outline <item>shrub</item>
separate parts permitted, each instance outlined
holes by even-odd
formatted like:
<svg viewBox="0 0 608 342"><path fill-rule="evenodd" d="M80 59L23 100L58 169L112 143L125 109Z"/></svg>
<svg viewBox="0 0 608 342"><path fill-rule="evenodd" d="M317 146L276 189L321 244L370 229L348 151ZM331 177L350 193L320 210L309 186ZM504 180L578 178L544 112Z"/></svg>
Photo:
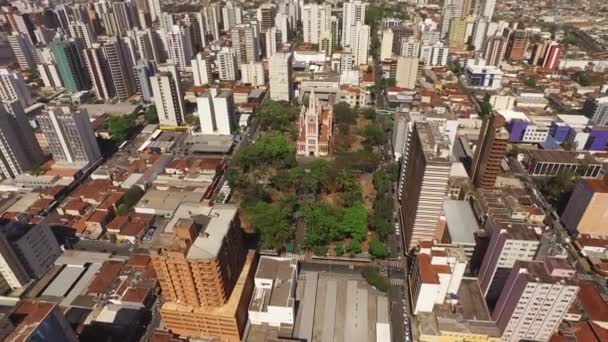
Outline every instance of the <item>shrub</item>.
<svg viewBox="0 0 608 342"><path fill-rule="evenodd" d="M366 267L361 272L362 275L370 285L382 292L388 292L389 284L386 278L382 276L379 272L377 268L371 267Z"/></svg>
<svg viewBox="0 0 608 342"><path fill-rule="evenodd" d="M343 244L341 243L336 243L334 247L335 252L337 256L341 256L345 253L345 249Z"/></svg>
<svg viewBox="0 0 608 342"><path fill-rule="evenodd" d="M314 246L312 250L315 255L320 256L326 256L327 254L328 248L325 246Z"/></svg>

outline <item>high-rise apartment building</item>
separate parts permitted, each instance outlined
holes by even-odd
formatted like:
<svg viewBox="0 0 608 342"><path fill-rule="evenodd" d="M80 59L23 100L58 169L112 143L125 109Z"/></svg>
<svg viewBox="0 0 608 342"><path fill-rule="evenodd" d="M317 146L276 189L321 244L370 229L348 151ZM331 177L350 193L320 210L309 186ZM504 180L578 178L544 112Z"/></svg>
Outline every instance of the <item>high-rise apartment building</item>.
<svg viewBox="0 0 608 342"><path fill-rule="evenodd" d="M104 55L102 47L98 44L94 44L92 48L83 50L83 55L88 72L94 91L99 99L108 100L113 98L116 94L112 83L112 79L110 71Z"/></svg>
<svg viewBox="0 0 608 342"><path fill-rule="evenodd" d="M157 32L149 28L148 29L131 31L131 36L135 41L135 45L137 48L137 52L140 59L153 61L159 64L164 61L161 53L159 48L158 37Z"/></svg>
<svg viewBox="0 0 608 342"><path fill-rule="evenodd" d="M229 92L223 92L219 93L214 88L212 90L197 98L197 110L200 122L201 131L203 134L220 135L231 135L235 127L235 108L233 94Z"/></svg>
<svg viewBox="0 0 608 342"><path fill-rule="evenodd" d="M156 72L155 66L152 62L148 61L142 61L134 67L134 76L137 92L137 93L141 95L144 101L149 102L152 100L153 96L152 86L150 81L150 77L154 76Z"/></svg>
<svg viewBox="0 0 608 342"><path fill-rule="evenodd" d="M476 187L490 189L494 188L496 177L501 174L502 167L501 164L506 154L506 150L509 139L509 133L505 127L505 120L503 116L497 113L491 113L484 121L479 134L478 145L476 149L471 172L472 172L471 178L473 183Z"/></svg>
<svg viewBox="0 0 608 342"><path fill-rule="evenodd" d="M453 19L457 19L462 16L463 4L463 0L447 0L443 3L443 7L441 17L440 37L444 38L448 32L450 24Z"/></svg>
<svg viewBox="0 0 608 342"><path fill-rule="evenodd" d="M416 246L419 241L435 239L437 227L443 206L443 202L448 192L448 181L452 163L450 159L449 143L446 137L440 133L438 129L427 122L416 122L412 134L408 149L407 163L403 171L405 175L401 200L401 216L404 244L408 250Z"/></svg>
<svg viewBox="0 0 608 342"><path fill-rule="evenodd" d="M580 179L577 183L565 209L561 216L561 221L569 232L574 235L584 234L588 235L608 237L608 226L603 223L608 213L608 184L606 180L588 179Z"/></svg>
<svg viewBox="0 0 608 342"><path fill-rule="evenodd" d="M79 21L72 21L69 26L70 36L75 39L80 39L86 48L92 48L94 43L96 43L96 38L93 33L93 31L89 24Z"/></svg>
<svg viewBox="0 0 608 342"><path fill-rule="evenodd" d="M478 277L481 290L485 297L489 307L493 308L497 301L503 286L511 270L514 266L516 261L531 261L535 256L539 247L539 241L533 226L524 223L508 222L493 222L490 229L491 237L480 268Z"/></svg>
<svg viewBox="0 0 608 342"><path fill-rule="evenodd" d="M364 23L365 21L366 11L369 3L357 0L352 0L349 2L345 2L343 5L342 28L342 33L341 44L343 48L350 46L353 41L351 37L352 33L352 27L358 23Z"/></svg>
<svg viewBox="0 0 608 342"><path fill-rule="evenodd" d="M562 57L565 55L565 48L556 42L552 42L549 46L543 62L543 68L550 70L554 70L558 68Z"/></svg>
<svg viewBox="0 0 608 342"><path fill-rule="evenodd" d="M190 12L184 17L185 21L188 32L191 40L192 52L194 53L203 49L207 44L207 38L204 23L204 17L202 12Z"/></svg>
<svg viewBox="0 0 608 342"><path fill-rule="evenodd" d="M276 27L271 27L264 33L265 45L265 54L266 58L270 58L273 54L277 52L277 38L278 32Z"/></svg>
<svg viewBox="0 0 608 342"><path fill-rule="evenodd" d="M506 281L503 285L500 297L496 306L492 312L492 320L496 321L499 329L502 334L502 341L512 342L523 341L549 341L558 328L576 298L579 288L574 281L569 279L574 276L575 272L568 263L567 259L547 258L543 261L518 261L514 264Z"/></svg>
<svg viewBox="0 0 608 342"><path fill-rule="evenodd" d="M232 1L227 1L225 5L222 9L223 27L224 31L229 31L234 26L242 23L242 12L241 8Z"/></svg>
<svg viewBox="0 0 608 342"><path fill-rule="evenodd" d="M603 126L608 124L608 96L589 96L585 101L583 105L582 113L597 125Z"/></svg>
<svg viewBox="0 0 608 342"><path fill-rule="evenodd" d="M419 40L412 37L401 40L401 44L399 56L409 57L413 57L418 58L420 54L420 42Z"/></svg>
<svg viewBox="0 0 608 342"><path fill-rule="evenodd" d="M244 84L249 84L253 86L265 86L265 78L264 67L262 62L254 63L242 64L240 69L241 73L241 82Z"/></svg>
<svg viewBox="0 0 608 342"><path fill-rule="evenodd" d="M128 55L127 49L123 41L115 37L104 43L103 50L114 89L115 96L121 100L125 100L135 93L135 87L133 75L133 65Z"/></svg>
<svg viewBox="0 0 608 342"><path fill-rule="evenodd" d="M370 38L370 26L366 25L361 22L356 22L356 24L351 27L351 39L350 48L353 54L354 58L355 65L360 65L367 64L368 62Z"/></svg>
<svg viewBox="0 0 608 342"><path fill-rule="evenodd" d="M528 47L530 32L525 30L513 29L506 29L502 34L508 39L506 55L509 60L514 61L522 61L524 58Z"/></svg>
<svg viewBox="0 0 608 342"><path fill-rule="evenodd" d="M7 223L0 226L0 274L11 289L15 290L24 286L30 279L42 276L62 253L62 251L46 220L34 225L28 223L30 218L28 214L22 213Z"/></svg>
<svg viewBox="0 0 608 342"><path fill-rule="evenodd" d="M208 5L203 8L203 15L205 22L205 27L209 36L210 36L210 41L214 41L220 39L220 24L221 20L220 5L219 3L213 3Z"/></svg>
<svg viewBox="0 0 608 342"><path fill-rule="evenodd" d="M16 309L9 314L8 319L16 325L6 338L7 341L33 341L42 339L50 341L77 342L79 339L66 319L59 304L28 300L25 300L16 305Z"/></svg>
<svg viewBox="0 0 608 342"><path fill-rule="evenodd" d="M47 140L49 148L54 160L58 163L86 165L98 161L101 157L101 153L92 127L86 110L73 111L66 107L55 107L42 111L42 113L36 116L36 120Z"/></svg>
<svg viewBox="0 0 608 342"><path fill-rule="evenodd" d="M257 8L257 20L260 24L260 31L263 32L274 26L275 8L273 4L269 3L265 3Z"/></svg>
<svg viewBox="0 0 608 342"><path fill-rule="evenodd" d="M416 85L418 68L418 57L404 57L400 56L397 60L396 86L409 89L414 89Z"/></svg>
<svg viewBox="0 0 608 342"><path fill-rule="evenodd" d="M237 79L237 67L236 54L232 48L224 47L216 54L216 63L220 80L233 81Z"/></svg>
<svg viewBox="0 0 608 342"><path fill-rule="evenodd" d="M280 39L281 44L285 44L288 42L289 38L289 31L290 33L289 19L287 15L282 13L278 13L275 17L275 24L277 28Z"/></svg>
<svg viewBox="0 0 608 342"><path fill-rule="evenodd" d="M254 252L246 253L242 239L242 233L237 216L238 208L232 205L214 205L207 214L179 219L173 229L173 240L169 245L152 252L152 262L160 283L164 300L160 310L164 325L170 332L186 337L201 339L217 339L228 342L237 342L241 340L247 320L247 310L253 287L254 263Z"/></svg>
<svg viewBox="0 0 608 342"><path fill-rule="evenodd" d="M44 86L55 89L63 87L63 84L58 72L56 64L54 62L45 63L37 64L37 70L43 82Z"/></svg>
<svg viewBox="0 0 608 342"><path fill-rule="evenodd" d="M467 35L467 27L469 23L466 18L454 18L449 22L448 39L448 44L450 48L462 50L465 48L466 41Z"/></svg>
<svg viewBox="0 0 608 342"><path fill-rule="evenodd" d="M505 37L501 36L493 36L488 39L486 44L485 57L484 55L486 65L492 65L490 66L500 67L501 64L504 57L507 45L507 41Z"/></svg>
<svg viewBox="0 0 608 342"><path fill-rule="evenodd" d="M168 126L181 126L185 121L185 109L184 96L181 84L179 69L174 65L159 67L159 72L150 78L154 100L160 124Z"/></svg>
<svg viewBox="0 0 608 342"><path fill-rule="evenodd" d="M16 100L20 102L24 109L33 104L33 100L31 96L31 92L20 74L4 69L0 69L0 99L8 101Z"/></svg>
<svg viewBox="0 0 608 342"><path fill-rule="evenodd" d="M55 39L49 46L66 90L72 92L76 92L89 89L89 81L87 77L86 68L82 63L82 59L80 54L81 46L74 41L70 40L63 40Z"/></svg>
<svg viewBox="0 0 608 342"><path fill-rule="evenodd" d="M491 21L492 18L494 13L496 2L496 0L481 0L480 3L480 15L486 19L486 20Z"/></svg>
<svg viewBox="0 0 608 342"><path fill-rule="evenodd" d="M293 57L291 53L281 52L276 52L269 60L268 66L269 74L269 83L270 99L277 101L281 100L290 101L293 97L293 84L292 69Z"/></svg>
<svg viewBox="0 0 608 342"><path fill-rule="evenodd" d="M39 165L44 161L44 157L40 147L36 139L32 128L21 105L16 99L12 101L3 101L0 107L0 151L2 156L0 159L0 170L5 178L13 178L26 171L31 170L34 166Z"/></svg>
<svg viewBox="0 0 608 342"><path fill-rule="evenodd" d="M331 12L331 5L329 4L320 5L315 3L307 4L302 7L303 42L314 44L319 44L321 36L324 32L330 30Z"/></svg>
<svg viewBox="0 0 608 342"><path fill-rule="evenodd" d="M383 60L389 60L392 58L393 50L393 33L392 29L388 28L383 30L382 34L381 47L380 59Z"/></svg>
<svg viewBox="0 0 608 342"><path fill-rule="evenodd" d="M174 64L181 70L189 66L192 58L192 49L190 37L188 31L177 25L173 25L170 31L166 33L167 50L170 63Z"/></svg>
<svg viewBox="0 0 608 342"><path fill-rule="evenodd" d="M7 39L19 66L20 70L32 70L36 63L36 53L35 48L30 40L26 34L16 32L12 34L7 36Z"/></svg>
<svg viewBox="0 0 608 342"><path fill-rule="evenodd" d="M207 59L202 53L198 53L195 57L191 62L194 84L196 86L203 86L209 84L213 79L211 67L211 63Z"/></svg>
<svg viewBox="0 0 608 342"><path fill-rule="evenodd" d="M248 22L247 24L241 24L233 26L231 30L232 47L236 53L237 67L244 63L255 62L259 61L259 46L256 39L255 28Z"/></svg>

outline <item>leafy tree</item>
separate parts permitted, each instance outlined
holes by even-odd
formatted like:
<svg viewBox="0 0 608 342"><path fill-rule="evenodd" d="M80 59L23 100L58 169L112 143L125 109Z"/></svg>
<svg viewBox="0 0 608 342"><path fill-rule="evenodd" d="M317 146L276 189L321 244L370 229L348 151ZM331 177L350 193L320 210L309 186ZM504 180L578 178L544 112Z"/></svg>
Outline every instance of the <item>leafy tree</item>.
<svg viewBox="0 0 608 342"><path fill-rule="evenodd" d="M295 164L295 152L285 135L279 132L271 132L264 135L258 140L256 144L248 145L242 148L238 151L233 159L234 164L245 172L249 171L250 169L262 166L272 166L280 168L289 167Z"/></svg>
<svg viewBox="0 0 608 342"><path fill-rule="evenodd" d="M577 72L573 74L572 79L578 83L582 86L587 86L591 85L591 82L587 74L583 71L577 71Z"/></svg>
<svg viewBox="0 0 608 342"><path fill-rule="evenodd" d="M333 115L337 124L346 124L351 125L356 123L356 119L357 115L356 111L353 110L348 103L344 102L339 102L333 106Z"/></svg>
<svg viewBox="0 0 608 342"><path fill-rule="evenodd" d="M480 112L482 116L487 116L491 113L493 108L490 102L485 100L484 101L480 103Z"/></svg>
<svg viewBox="0 0 608 342"><path fill-rule="evenodd" d="M120 203L117 208L116 213L118 216L123 216L127 215L130 209L130 207L124 203Z"/></svg>
<svg viewBox="0 0 608 342"><path fill-rule="evenodd" d="M257 115L260 123L260 127L264 130L273 130L285 132L290 130L299 111L297 107L291 105L286 101L279 101L267 100L262 105L257 112Z"/></svg>
<svg viewBox="0 0 608 342"><path fill-rule="evenodd" d="M342 238L336 228L338 225L337 215L335 210L329 206L323 203L309 203L303 207L302 213L304 222L306 226L306 231L305 244L310 247L322 245L326 245L331 240L337 240Z"/></svg>
<svg viewBox="0 0 608 342"><path fill-rule="evenodd" d="M368 147L379 146L383 144L385 140L385 133L383 129L380 125L376 124L368 124L363 130L362 135L364 138L363 144Z"/></svg>
<svg viewBox="0 0 608 342"><path fill-rule="evenodd" d="M368 108L361 111L361 112L366 119L370 120L374 120L377 118L377 114L376 111L370 108Z"/></svg>
<svg viewBox="0 0 608 342"><path fill-rule="evenodd" d="M560 215L565 208L572 193L575 185L578 179L572 172L560 172L554 176L544 180L540 184L539 189L548 201L557 211Z"/></svg>
<svg viewBox="0 0 608 342"><path fill-rule="evenodd" d="M536 88L537 86L537 82L536 78L532 77L530 77L526 79L525 82L524 82L526 86L532 88Z"/></svg>
<svg viewBox="0 0 608 342"><path fill-rule="evenodd" d="M122 203L126 204L129 208L135 205L141 198L144 194L144 190L140 187L136 185L133 185L124 195L122 199Z"/></svg>
<svg viewBox="0 0 608 342"><path fill-rule="evenodd" d="M560 40L560 44L565 45L575 45L577 41L576 37L573 37L575 36L569 34Z"/></svg>
<svg viewBox="0 0 608 342"><path fill-rule="evenodd" d="M122 116L113 116L109 118L108 123L108 128L112 136L113 140L117 142L121 142L125 141L128 137L135 123L133 117L129 115Z"/></svg>
<svg viewBox="0 0 608 342"><path fill-rule="evenodd" d="M367 232L367 211L362 202L356 202L352 207L344 208L341 219L339 221L339 230L352 238L353 240L362 241L365 239Z"/></svg>
<svg viewBox="0 0 608 342"><path fill-rule="evenodd" d="M279 249L284 247L285 243L291 239L292 235L290 223L290 209L286 206L282 204L275 205L264 202L258 202L257 204L250 206L244 208L245 214L251 221L256 228L260 235L261 246L266 249Z"/></svg>
<svg viewBox="0 0 608 342"><path fill-rule="evenodd" d="M159 122L156 107L153 105L147 108L144 112L144 118L147 124L156 124Z"/></svg>
<svg viewBox="0 0 608 342"><path fill-rule="evenodd" d="M191 113L187 114L186 113L185 119L186 123L190 126L195 126L199 125L199 117Z"/></svg>
<svg viewBox="0 0 608 342"><path fill-rule="evenodd" d="M390 181L394 182L398 181L399 177L400 168L399 163L395 162L390 162L390 163L386 165L385 169L386 173L390 180Z"/></svg>
<svg viewBox="0 0 608 342"><path fill-rule="evenodd" d="M40 164L37 164L33 166L30 172L31 172L32 175L37 176L44 174L44 170L42 168Z"/></svg>
<svg viewBox="0 0 608 342"><path fill-rule="evenodd" d="M328 251L328 250L327 246L314 246L312 249L313 253L318 256L326 256Z"/></svg>
<svg viewBox="0 0 608 342"><path fill-rule="evenodd" d="M577 148L577 142L575 141L565 141L565 142L561 144L562 148L565 150L571 151L575 151Z"/></svg>
<svg viewBox="0 0 608 342"><path fill-rule="evenodd" d="M347 248L347 252L348 252L352 255L358 254L362 252L361 243L361 242L355 239L352 239L348 245Z"/></svg>
<svg viewBox="0 0 608 342"><path fill-rule="evenodd" d="M372 214L369 217L369 224L375 232L377 237L382 241L386 241L390 236L392 229L392 214L394 205L391 196L387 195L382 195L377 197L374 203L373 210Z"/></svg>
<svg viewBox="0 0 608 342"><path fill-rule="evenodd" d="M368 283L377 289L382 292L387 292L389 288L389 283L386 278L382 276L379 272L377 268L373 267L367 267L362 270L361 273Z"/></svg>
<svg viewBox="0 0 608 342"><path fill-rule="evenodd" d="M359 151L338 151L336 158L336 165L340 165L342 168L366 172L371 172L375 170L379 164L381 159L379 154L373 151L368 151L363 150Z"/></svg>
<svg viewBox="0 0 608 342"><path fill-rule="evenodd" d="M345 253L345 249L343 244L338 242L334 245L334 249L335 253L337 256L341 256Z"/></svg>
<svg viewBox="0 0 608 342"><path fill-rule="evenodd" d="M383 259L389 256L389 251L386 245L377 238L374 236L370 242L369 247L369 252L372 257L375 258Z"/></svg>

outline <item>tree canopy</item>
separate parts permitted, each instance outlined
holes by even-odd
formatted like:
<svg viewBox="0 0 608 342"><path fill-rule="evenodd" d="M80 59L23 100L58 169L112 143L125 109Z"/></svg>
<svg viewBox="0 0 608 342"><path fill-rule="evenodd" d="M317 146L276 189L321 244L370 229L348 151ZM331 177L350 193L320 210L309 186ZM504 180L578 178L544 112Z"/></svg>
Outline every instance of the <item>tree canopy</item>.
<svg viewBox="0 0 608 342"><path fill-rule="evenodd" d="M291 236L290 212L290 208L282 203L274 204L263 202L258 202L255 204L244 208L245 214L256 228L260 235L261 246L266 249L279 249L284 247L286 242L290 240Z"/></svg>
<svg viewBox="0 0 608 342"><path fill-rule="evenodd" d="M303 207L302 211L304 222L306 226L306 245L311 248L315 246L325 245L331 241L339 241L348 238L361 242L365 239L367 232L367 211L361 202L357 202L352 207L336 208L322 202L317 202L313 203L309 203Z"/></svg>
<svg viewBox="0 0 608 342"><path fill-rule="evenodd" d="M150 105L144 112L144 118L147 124L156 124L159 122L156 108L154 105Z"/></svg>
<svg viewBox="0 0 608 342"><path fill-rule="evenodd" d="M113 141L120 142L127 140L135 124L134 118L130 115L125 115L123 116L111 116L108 120L108 129L112 136Z"/></svg>
<svg viewBox="0 0 608 342"><path fill-rule="evenodd" d="M344 102L339 102L333 106L333 115L337 124L345 124L352 125L356 123L357 113L354 109L352 109L348 103Z"/></svg>
<svg viewBox="0 0 608 342"><path fill-rule="evenodd" d="M272 130L285 132L289 131L293 126L294 121L299 112L298 107L292 105L286 101L280 101L266 100L256 113L260 123L260 127L264 130Z"/></svg>

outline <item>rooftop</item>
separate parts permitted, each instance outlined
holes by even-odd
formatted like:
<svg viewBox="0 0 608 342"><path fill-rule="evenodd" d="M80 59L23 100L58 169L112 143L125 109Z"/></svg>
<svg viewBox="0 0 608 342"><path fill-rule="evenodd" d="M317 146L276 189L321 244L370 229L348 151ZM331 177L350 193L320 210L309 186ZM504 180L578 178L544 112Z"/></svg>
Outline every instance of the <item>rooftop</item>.
<svg viewBox="0 0 608 342"><path fill-rule="evenodd" d="M423 152L427 161L437 162L450 163L449 144L446 137L441 134L437 127L433 126L428 122L415 122L415 128L418 134Z"/></svg>
<svg viewBox="0 0 608 342"><path fill-rule="evenodd" d="M534 159L539 162L549 162L569 164L577 164L585 162L589 163L598 164L600 163L589 153L585 152L565 151L557 150L528 150L527 153Z"/></svg>
<svg viewBox="0 0 608 342"><path fill-rule="evenodd" d="M296 272L296 264L292 263L291 259L287 258L278 258L263 256L260 259L256 273L255 278L270 279L273 281L272 288L262 288L256 287L251 301L250 310L261 311L267 311L267 305L293 307L294 303L291 295L293 286L294 272Z"/></svg>
<svg viewBox="0 0 608 342"><path fill-rule="evenodd" d="M216 205L210 209L207 215L210 219L203 230L204 230L204 234L199 235L194 241L187 254L187 258L192 259L206 259L215 257L220 249L224 238L231 226L238 211L238 207L230 204L223 204L221 205Z"/></svg>
<svg viewBox="0 0 608 342"><path fill-rule="evenodd" d="M445 200L443 208L447 223L451 242L458 243L464 243L475 244L474 233L479 230L478 223L470 204L468 201L452 200Z"/></svg>

